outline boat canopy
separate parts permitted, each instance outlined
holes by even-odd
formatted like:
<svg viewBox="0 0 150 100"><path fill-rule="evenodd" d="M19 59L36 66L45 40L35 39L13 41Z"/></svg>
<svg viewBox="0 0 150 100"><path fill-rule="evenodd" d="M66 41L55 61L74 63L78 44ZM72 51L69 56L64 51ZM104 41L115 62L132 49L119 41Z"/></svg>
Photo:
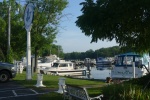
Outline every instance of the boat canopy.
<svg viewBox="0 0 150 100"><path fill-rule="evenodd" d="M135 56L140 57L142 56L138 54L133 52L128 52L130 53L126 53L118 55L118 57L125 56Z"/></svg>
<svg viewBox="0 0 150 100"><path fill-rule="evenodd" d="M140 63L146 65L148 64L149 60L149 56L150 55L146 54L141 55L133 52L131 52L122 54L116 56L115 61L115 65L116 67L119 66L117 67L122 66L129 66L127 67L132 66L132 62L135 62L135 65L138 66L139 64Z"/></svg>

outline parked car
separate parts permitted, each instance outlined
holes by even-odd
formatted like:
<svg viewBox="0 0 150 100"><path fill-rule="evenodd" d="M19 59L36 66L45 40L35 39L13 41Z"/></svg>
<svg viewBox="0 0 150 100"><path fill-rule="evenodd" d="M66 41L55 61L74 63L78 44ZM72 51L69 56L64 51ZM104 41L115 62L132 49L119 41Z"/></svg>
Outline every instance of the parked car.
<svg viewBox="0 0 150 100"><path fill-rule="evenodd" d="M16 75L15 67L14 64L6 63L0 62L0 82L4 83L5 82L9 81L9 79L14 78Z"/></svg>

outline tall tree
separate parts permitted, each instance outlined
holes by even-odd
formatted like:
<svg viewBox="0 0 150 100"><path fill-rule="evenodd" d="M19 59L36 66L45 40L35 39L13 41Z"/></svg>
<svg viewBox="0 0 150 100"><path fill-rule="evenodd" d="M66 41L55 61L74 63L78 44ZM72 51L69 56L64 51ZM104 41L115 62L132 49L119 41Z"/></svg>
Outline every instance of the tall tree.
<svg viewBox="0 0 150 100"><path fill-rule="evenodd" d="M34 50L34 52L36 60L37 61L37 56L43 52L45 50L49 50L51 49L51 45L54 41L58 32L58 30L59 22L62 16L62 12L66 7L68 3L67 0L34 0L35 8L34 14L34 18L31 33L31 42L32 50ZM37 66L37 62L36 62L35 66ZM32 3L32 0L31 1Z"/></svg>
<svg viewBox="0 0 150 100"><path fill-rule="evenodd" d="M62 12L68 3L67 0L35 0L33 1L31 0L27 2L31 2L34 3L35 7L35 10L33 23L31 33L31 44L32 54L38 55L38 52L41 56L43 51L44 50L50 50L52 43L53 43L57 33L58 33L58 30L59 22L62 16ZM7 25L8 19L8 7L11 6L11 8L12 8L10 13L11 17L11 46L13 54L14 59L18 59L22 56L24 55L25 57L26 47L26 32L24 26L24 22L23 18L24 12L25 7L23 5L19 5L15 2L18 0L5 0L2 2L0 2L0 11L0 27L1 25L0 30L0 54L1 58L6 57L7 53L7 40L8 34L7 36L8 30L8 23ZM17 11L19 6L20 10L18 13Z"/></svg>
<svg viewBox="0 0 150 100"><path fill-rule="evenodd" d="M21 9L21 4L20 6L17 2L16 4L16 0L3 0L3 2L0 2L0 10L1 8L0 13L0 54L3 54L1 55L0 56L4 57L3 58L2 61L12 62L13 59L18 59L23 55L24 47L25 49L24 44L26 42L22 41L26 39L24 39L24 34L22 34L26 32L23 29L23 21L20 19L22 19L23 11ZM9 55L7 51L8 49L8 26L9 28L8 20L10 16L10 47L11 51L10 49L10 53ZM17 13L19 7L20 9L20 14L18 11Z"/></svg>
<svg viewBox="0 0 150 100"><path fill-rule="evenodd" d="M81 10L83 14L79 16L76 22L76 25L88 36L92 35L92 39L91 42L96 42L99 40L97 39L103 40L108 39L106 40L112 41L114 38L118 44L119 43L122 48L128 49L139 52L149 52L150 50L150 44L149 40L150 34L150 9L149 4L150 6L150 1L148 0L143 0L145 1L139 0L95 0L86 0L80 4L84 6Z"/></svg>

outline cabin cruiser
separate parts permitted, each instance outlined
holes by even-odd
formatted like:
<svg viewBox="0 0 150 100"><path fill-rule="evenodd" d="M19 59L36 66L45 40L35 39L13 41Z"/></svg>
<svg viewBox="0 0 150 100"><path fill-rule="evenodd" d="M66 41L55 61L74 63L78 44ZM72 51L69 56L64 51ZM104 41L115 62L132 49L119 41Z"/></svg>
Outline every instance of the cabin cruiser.
<svg viewBox="0 0 150 100"><path fill-rule="evenodd" d="M51 67L53 64L54 63L58 60L60 60L58 59L60 58L55 55L49 55L51 56L47 56L43 58L39 58L38 61L38 68L43 69L45 69L47 67Z"/></svg>
<svg viewBox="0 0 150 100"><path fill-rule="evenodd" d="M75 69L74 63L70 62L72 61L59 60L56 62L52 64L54 65L50 67L46 67L46 68L41 70L42 73L47 74L64 75L80 75L84 73L85 73L86 69L84 68Z"/></svg>
<svg viewBox="0 0 150 100"><path fill-rule="evenodd" d="M147 74L148 72L149 74L150 67L148 66L149 64L149 55L147 54L140 55L136 53L131 52L129 53L121 54L116 56L115 59L115 63L114 67L111 71L111 78L114 79L123 79L138 78L143 76Z"/></svg>
<svg viewBox="0 0 150 100"><path fill-rule="evenodd" d="M102 70L106 68L110 68L111 67L111 63L112 63L109 59L102 57L98 57L96 62L96 66L97 70Z"/></svg>

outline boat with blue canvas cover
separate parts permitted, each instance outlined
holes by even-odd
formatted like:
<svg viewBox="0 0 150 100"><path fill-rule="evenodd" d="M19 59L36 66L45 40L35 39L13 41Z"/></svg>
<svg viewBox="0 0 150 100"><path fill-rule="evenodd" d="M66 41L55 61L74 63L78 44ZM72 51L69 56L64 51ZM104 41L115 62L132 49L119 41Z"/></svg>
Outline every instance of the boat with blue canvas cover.
<svg viewBox="0 0 150 100"><path fill-rule="evenodd" d="M114 79L118 78L121 79L137 78L138 78L143 76L147 74L149 71L150 67L148 66L149 64L149 56L150 55L146 54L141 55L133 52L128 52L130 53L121 54L116 56L115 61L115 65L114 67L111 71L111 78Z"/></svg>
<svg viewBox="0 0 150 100"><path fill-rule="evenodd" d="M96 66L97 70L105 70L103 69L107 68L111 67L112 62L108 59L103 57L98 57L96 62Z"/></svg>

